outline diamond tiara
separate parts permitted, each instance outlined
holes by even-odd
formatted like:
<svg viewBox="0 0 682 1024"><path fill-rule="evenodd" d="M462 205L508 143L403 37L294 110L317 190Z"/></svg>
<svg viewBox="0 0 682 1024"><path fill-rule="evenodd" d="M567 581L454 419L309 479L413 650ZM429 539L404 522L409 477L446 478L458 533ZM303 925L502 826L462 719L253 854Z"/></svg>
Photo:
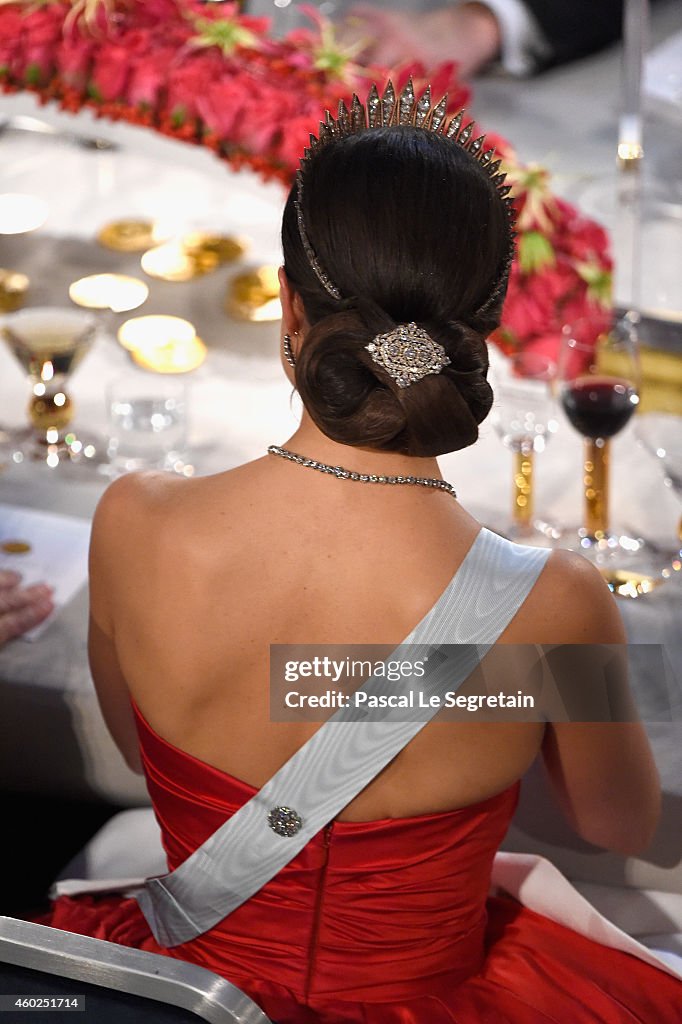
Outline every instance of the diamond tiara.
<svg viewBox="0 0 682 1024"><path fill-rule="evenodd" d="M368 129L406 125L438 133L454 140L477 161L489 176L504 206L510 227L509 250L497 282L483 305L474 312L475 316L485 313L498 299L505 289L514 254L513 244L515 215L509 185L505 184L506 174L499 170L501 162L493 148L485 149L485 135L473 138L475 121L465 122L465 111L461 110L447 122L447 94L437 104L432 105L430 85L418 100L415 94L411 77L398 97L390 79L381 97L375 84L371 87L365 107L354 93L349 111L343 99L339 103L338 114L335 120L327 110L317 137L311 134L296 176L296 195L294 201L300 238L308 261L317 278L329 295L338 301L342 299L341 292L325 272L308 237L303 212L304 182L307 163L316 151L337 139L356 134Z"/></svg>

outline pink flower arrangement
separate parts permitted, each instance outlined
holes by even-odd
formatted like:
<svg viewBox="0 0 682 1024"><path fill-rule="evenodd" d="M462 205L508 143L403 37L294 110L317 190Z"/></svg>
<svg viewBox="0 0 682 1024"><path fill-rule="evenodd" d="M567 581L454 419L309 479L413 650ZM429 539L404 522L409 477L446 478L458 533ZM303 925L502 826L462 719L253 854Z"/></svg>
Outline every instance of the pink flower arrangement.
<svg viewBox="0 0 682 1024"><path fill-rule="evenodd" d="M593 340L608 327L610 320L612 276L613 267L607 233L599 224L581 214L575 206L551 193L547 171L537 166L521 167L507 151L503 161L513 187L517 217L517 257L513 265L501 328L495 333L494 340L505 352L520 349L545 354L557 362L563 326L581 320L586 326L587 336Z"/></svg>
<svg viewBox="0 0 682 1024"><path fill-rule="evenodd" d="M87 106L100 115L146 125L180 139L206 145L234 167L249 166L261 174L290 184L310 133L316 133L325 108L334 110L342 98L348 103L353 93L366 96L372 81L379 83L391 76L398 90L412 75L417 89L426 85L426 69L413 63L396 68L361 67L336 44L331 26L315 8L306 8L312 25L276 40L268 35L268 20L241 15L237 2L209 6L197 0L40 0L0 0L0 86L6 90L33 89L43 102L56 101L71 112ZM492 338L504 351L530 349L557 356L562 326L579 318L593 320L595 339L609 318L611 263L605 230L550 191L547 172L538 166L523 167L505 140L488 135L488 141L498 149L514 191L519 242L501 327ZM456 65L449 63L428 71L434 97L449 93L450 110L467 104L470 91L458 80Z"/></svg>

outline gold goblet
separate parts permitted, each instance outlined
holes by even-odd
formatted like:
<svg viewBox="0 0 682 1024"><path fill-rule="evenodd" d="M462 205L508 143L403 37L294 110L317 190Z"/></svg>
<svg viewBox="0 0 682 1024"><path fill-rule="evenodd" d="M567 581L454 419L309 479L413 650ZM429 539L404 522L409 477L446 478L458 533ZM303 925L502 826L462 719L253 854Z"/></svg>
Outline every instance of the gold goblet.
<svg viewBox="0 0 682 1024"><path fill-rule="evenodd" d="M81 311L52 307L37 307L22 310L3 318L0 328L3 337L29 379L31 387L28 413L32 428L20 438L17 450L18 461L24 456L43 461L52 467L63 461L96 456L94 446L81 440L71 428L75 405L67 392L68 380L89 349L95 337L97 322L93 315Z"/></svg>

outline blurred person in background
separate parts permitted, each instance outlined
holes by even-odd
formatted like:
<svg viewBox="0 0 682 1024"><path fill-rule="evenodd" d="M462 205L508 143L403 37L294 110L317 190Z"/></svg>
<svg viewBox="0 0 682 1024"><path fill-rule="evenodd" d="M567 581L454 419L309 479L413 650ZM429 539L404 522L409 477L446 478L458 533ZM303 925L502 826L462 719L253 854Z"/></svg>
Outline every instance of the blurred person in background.
<svg viewBox="0 0 682 1024"><path fill-rule="evenodd" d="M624 0L488 0L479 3L466 0L377 0L373 3L354 3L350 0L329 0L315 4L321 12L337 22L339 39L343 45L360 47L356 57L362 62L390 66L409 60L419 61L428 67L449 60L457 61L462 77L472 76L497 63L512 75L525 75L588 55L616 41L621 35ZM268 0L247 0L248 13L272 16L275 34L282 34L304 22L303 16L297 13L295 2Z"/></svg>
<svg viewBox="0 0 682 1024"><path fill-rule="evenodd" d="M474 75L497 61L510 73L517 75L527 74L595 52L618 39L622 28L623 0L500 0L444 4L439 0L436 4L410 5L397 11L395 3L355 4L344 13L343 38L368 40L361 56L364 60L390 66L408 57L432 65L448 60L456 60L464 77Z"/></svg>

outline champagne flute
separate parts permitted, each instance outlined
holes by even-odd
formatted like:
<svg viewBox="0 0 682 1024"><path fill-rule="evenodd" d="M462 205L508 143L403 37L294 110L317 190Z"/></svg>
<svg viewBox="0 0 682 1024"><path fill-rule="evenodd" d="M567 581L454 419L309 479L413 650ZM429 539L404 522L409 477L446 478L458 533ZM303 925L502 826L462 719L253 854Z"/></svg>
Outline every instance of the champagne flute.
<svg viewBox="0 0 682 1024"><path fill-rule="evenodd" d="M557 367L552 359L540 353L518 352L496 365L492 375L495 397L492 420L497 433L505 447L513 453L513 474L511 520L502 528L505 535L518 542L541 544L557 540L560 535L556 527L535 516L534 493L535 454L543 451L557 426L556 410L552 389Z"/></svg>

